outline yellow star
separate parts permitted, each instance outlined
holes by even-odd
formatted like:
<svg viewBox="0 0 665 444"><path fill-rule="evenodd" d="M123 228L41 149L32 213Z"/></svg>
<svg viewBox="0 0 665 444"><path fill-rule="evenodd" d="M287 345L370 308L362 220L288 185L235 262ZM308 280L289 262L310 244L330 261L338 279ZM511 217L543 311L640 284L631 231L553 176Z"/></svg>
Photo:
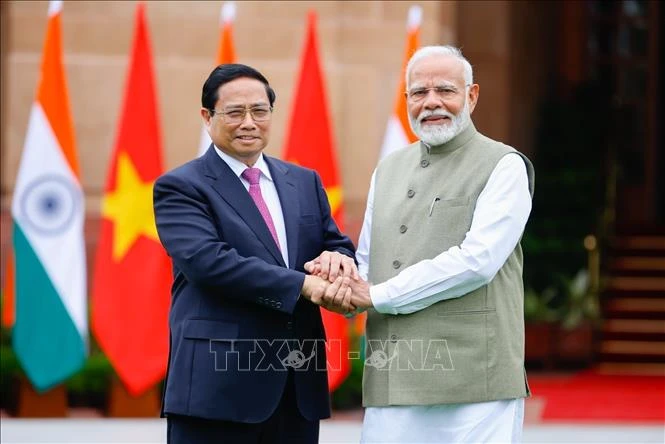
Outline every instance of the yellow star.
<svg viewBox="0 0 665 444"><path fill-rule="evenodd" d="M335 214L342 202L342 190L341 186L336 186L325 189L326 191L331 209L331 214Z"/></svg>
<svg viewBox="0 0 665 444"><path fill-rule="evenodd" d="M329 202L331 210L331 214L334 215L340 206L342 202L343 195L341 186L330 187L325 189ZM290 158L288 161L297 165L301 164L295 159Z"/></svg>
<svg viewBox="0 0 665 444"><path fill-rule="evenodd" d="M158 236L155 223L152 202L153 182L142 182L129 156L124 152L120 152L117 169L116 188L104 197L102 208L102 215L113 222L113 260L119 263L138 238L142 235L158 241Z"/></svg>

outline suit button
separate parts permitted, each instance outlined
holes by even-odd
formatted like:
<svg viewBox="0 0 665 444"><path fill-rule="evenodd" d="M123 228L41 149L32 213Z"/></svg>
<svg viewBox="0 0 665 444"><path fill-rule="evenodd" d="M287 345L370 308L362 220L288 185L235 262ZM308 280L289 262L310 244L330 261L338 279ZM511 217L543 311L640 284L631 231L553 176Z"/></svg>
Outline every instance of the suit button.
<svg viewBox="0 0 665 444"><path fill-rule="evenodd" d="M411 198L415 195L415 191L411 189L409 191L408 189L407 195L410 199Z"/></svg>
<svg viewBox="0 0 665 444"><path fill-rule="evenodd" d="M293 323L292 321L288 321L286 325L286 327L288 330L292 330L293 328Z"/></svg>
<svg viewBox="0 0 665 444"><path fill-rule="evenodd" d="M392 343L396 343L398 338L397 335L393 334L394 335L391 335L390 339Z"/></svg>
<svg viewBox="0 0 665 444"><path fill-rule="evenodd" d="M406 225L401 225L399 229L400 233L404 233L408 230L407 229Z"/></svg>
<svg viewBox="0 0 665 444"><path fill-rule="evenodd" d="M401 262L397 260L394 260L392 264L394 269L396 269L400 268L401 264Z"/></svg>
<svg viewBox="0 0 665 444"><path fill-rule="evenodd" d="M420 164L422 168L427 168L425 167L429 166L430 162L428 160L424 159L422 160L421 160Z"/></svg>
<svg viewBox="0 0 665 444"><path fill-rule="evenodd" d="M275 308L281 308L282 304L282 303L278 301L275 306L277 307Z"/></svg>

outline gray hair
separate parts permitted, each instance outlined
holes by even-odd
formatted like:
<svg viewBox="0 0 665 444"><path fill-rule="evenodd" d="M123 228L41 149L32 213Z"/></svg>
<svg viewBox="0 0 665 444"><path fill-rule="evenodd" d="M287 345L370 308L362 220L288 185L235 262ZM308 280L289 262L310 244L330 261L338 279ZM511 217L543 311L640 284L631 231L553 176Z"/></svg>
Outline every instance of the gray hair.
<svg viewBox="0 0 665 444"><path fill-rule="evenodd" d="M405 76L405 83L408 89L409 83L409 76L414 64L420 60L432 56L449 56L457 58L463 65L465 85L469 85L473 84L473 70L471 65L467 59L463 56L461 51L459 48L449 45L443 45L439 46L428 46L418 49L411 57L407 65Z"/></svg>

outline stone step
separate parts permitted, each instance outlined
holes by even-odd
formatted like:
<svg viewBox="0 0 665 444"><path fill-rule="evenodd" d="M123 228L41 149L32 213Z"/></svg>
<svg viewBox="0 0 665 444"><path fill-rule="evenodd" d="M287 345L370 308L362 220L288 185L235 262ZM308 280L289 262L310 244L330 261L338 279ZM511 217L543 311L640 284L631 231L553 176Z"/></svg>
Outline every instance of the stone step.
<svg viewBox="0 0 665 444"><path fill-rule="evenodd" d="M661 320L635 319L607 319L602 323L603 340L654 341L665 341L665 322Z"/></svg>
<svg viewBox="0 0 665 444"><path fill-rule="evenodd" d="M624 298L616 298L609 301L607 305L614 310L631 311L654 311L665 312L665 299L657 298Z"/></svg>
<svg viewBox="0 0 665 444"><path fill-rule="evenodd" d="M624 319L623 319L608 319L604 321L603 328L603 332L620 332L643 333L660 333L665 334L665 322L657 320Z"/></svg>
<svg viewBox="0 0 665 444"><path fill-rule="evenodd" d="M636 363L604 362L599 364L595 368L596 372L605 375L632 375L655 376L665 376L665 363Z"/></svg>
<svg viewBox="0 0 665 444"><path fill-rule="evenodd" d="M611 276L607 281L607 289L610 291L646 291L659 293L660 291L664 297L665 295L665 277L655 277L649 276L645 277L639 276Z"/></svg>
<svg viewBox="0 0 665 444"><path fill-rule="evenodd" d="M659 235L645 235L641 236L622 236L617 238L611 242L611 248L618 250L662 250L665 254L665 236Z"/></svg>
<svg viewBox="0 0 665 444"><path fill-rule="evenodd" d="M631 319L648 320L656 320L660 322L665 322L665 298L641 298L621 297L609 300L605 302L602 312L603 318L607 320L612 319L622 319L627 320Z"/></svg>
<svg viewBox="0 0 665 444"><path fill-rule="evenodd" d="M615 355L622 355L626 356L630 355L645 356L650 356L656 358L662 358L665 363L665 341L629 341L607 340L601 343L600 351L602 354Z"/></svg>
<svg viewBox="0 0 665 444"><path fill-rule="evenodd" d="M618 273L629 271L661 272L663 277L665 275L665 256L663 257L620 256L612 259L610 262L610 271Z"/></svg>

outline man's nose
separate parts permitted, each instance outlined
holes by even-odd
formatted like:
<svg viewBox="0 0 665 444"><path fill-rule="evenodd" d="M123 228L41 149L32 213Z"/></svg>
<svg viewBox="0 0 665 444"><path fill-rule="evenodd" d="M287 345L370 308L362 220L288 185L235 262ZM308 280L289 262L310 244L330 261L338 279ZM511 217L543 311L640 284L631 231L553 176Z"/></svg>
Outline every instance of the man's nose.
<svg viewBox="0 0 665 444"><path fill-rule="evenodd" d="M437 93L434 88L429 89L423 103L423 107L426 109L437 109L445 107L443 101Z"/></svg>
<svg viewBox="0 0 665 444"><path fill-rule="evenodd" d="M252 117L250 112L246 112L244 116L243 120L241 123L241 127L244 128L253 128L255 127L255 123Z"/></svg>

